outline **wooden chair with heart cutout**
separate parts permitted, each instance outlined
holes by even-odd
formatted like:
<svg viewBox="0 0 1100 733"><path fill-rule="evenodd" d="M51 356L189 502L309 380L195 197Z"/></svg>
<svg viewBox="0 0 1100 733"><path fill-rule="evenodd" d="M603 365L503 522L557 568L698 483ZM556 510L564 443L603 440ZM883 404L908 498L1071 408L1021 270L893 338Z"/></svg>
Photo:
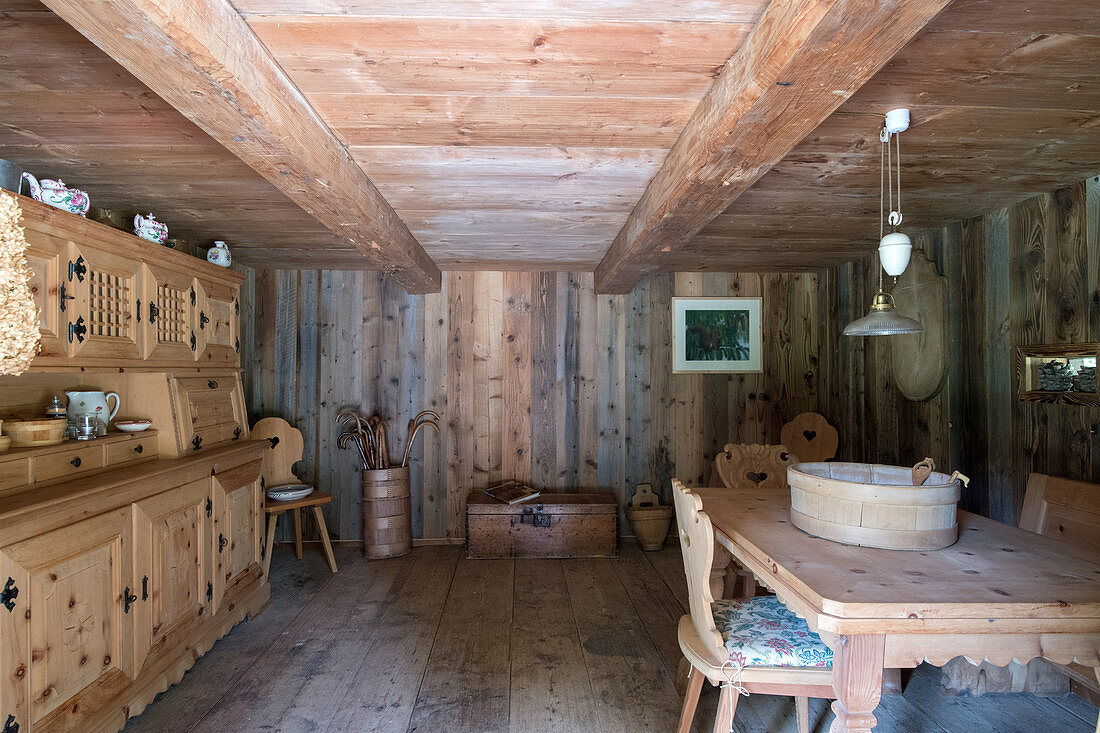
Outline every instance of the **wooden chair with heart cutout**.
<svg viewBox="0 0 1100 733"><path fill-rule="evenodd" d="M815 412L802 412L781 428L780 441L802 462L824 462L836 457L838 445L838 434L836 429L830 425L825 417Z"/></svg>
<svg viewBox="0 0 1100 733"><path fill-rule="evenodd" d="M739 444L727 444L715 458L711 485L739 489L759 487L779 491L788 491L787 467L798 462L799 458L783 445ZM749 598L756 596L757 584L752 573L731 562L729 573L725 580L726 596ZM722 547L715 551L726 552Z"/></svg>

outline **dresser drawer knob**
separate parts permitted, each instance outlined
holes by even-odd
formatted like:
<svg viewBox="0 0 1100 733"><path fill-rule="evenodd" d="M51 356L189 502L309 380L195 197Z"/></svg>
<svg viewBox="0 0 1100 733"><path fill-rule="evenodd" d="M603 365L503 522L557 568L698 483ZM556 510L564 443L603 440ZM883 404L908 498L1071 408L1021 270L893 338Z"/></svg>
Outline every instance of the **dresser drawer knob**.
<svg viewBox="0 0 1100 733"><path fill-rule="evenodd" d="M214 390L218 388L218 382L214 380L209 380L207 385L209 389Z"/></svg>
<svg viewBox="0 0 1100 733"><path fill-rule="evenodd" d="M82 462L81 458L79 456L70 460L69 463L73 466L79 468Z"/></svg>
<svg viewBox="0 0 1100 733"><path fill-rule="evenodd" d="M141 454L143 453L143 445L139 444L133 448L134 452Z"/></svg>

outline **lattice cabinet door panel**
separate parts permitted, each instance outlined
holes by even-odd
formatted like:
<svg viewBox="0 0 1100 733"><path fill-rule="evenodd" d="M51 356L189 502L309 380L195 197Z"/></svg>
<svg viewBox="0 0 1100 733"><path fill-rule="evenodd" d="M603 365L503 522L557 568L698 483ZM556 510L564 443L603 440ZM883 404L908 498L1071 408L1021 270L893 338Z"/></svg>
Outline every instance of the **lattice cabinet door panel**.
<svg viewBox="0 0 1100 733"><path fill-rule="evenodd" d="M160 652L174 647L173 638L199 622L212 597L207 565L213 509L210 499L211 478L207 477L138 502L134 506L135 543L133 588L135 593L135 665L139 670Z"/></svg>
<svg viewBox="0 0 1100 733"><path fill-rule="evenodd" d="M0 712L0 724L11 718L23 730L83 730L82 715L96 708L96 701L109 698L128 686L133 679L132 610L126 600L132 597L131 576L132 526L129 506L0 549L0 581L5 589L0 596Z"/></svg>
<svg viewBox="0 0 1100 733"><path fill-rule="evenodd" d="M196 316L198 327L198 339L203 347L197 357L201 364L239 366L239 353L240 345L238 288L228 284L200 279L196 288L198 295Z"/></svg>
<svg viewBox="0 0 1100 733"><path fill-rule="evenodd" d="M69 259L63 277L63 282L74 297L69 306L66 334L70 356L79 356L81 361L92 359L107 360L113 365L119 361L136 361L142 358L142 336L137 316L137 306L141 291L141 265L138 261L82 245L71 244L69 250Z"/></svg>
<svg viewBox="0 0 1100 733"><path fill-rule="evenodd" d="M177 363L193 360L195 354L191 346L191 336L193 324L191 299L195 282L193 277L188 274L155 265L144 264L142 271L142 295L137 311L143 333L144 359L152 361L173 361Z"/></svg>
<svg viewBox="0 0 1100 733"><path fill-rule="evenodd" d="M238 482L229 477L214 479L214 491L215 521L212 551L214 574L213 580L214 602L214 613L218 612L226 590L231 587L254 565L258 568L260 560L259 528L258 524L261 515L259 465L255 465L247 483L233 487ZM230 485L223 485L223 480Z"/></svg>
<svg viewBox="0 0 1100 733"><path fill-rule="evenodd" d="M62 335L67 325L65 318L70 296L65 287L61 275L68 249L68 240L28 226L25 230L28 246L26 255L31 274L30 288L39 316L40 349L36 364L49 364L62 363L67 357L67 334ZM62 301L63 289L65 297Z"/></svg>

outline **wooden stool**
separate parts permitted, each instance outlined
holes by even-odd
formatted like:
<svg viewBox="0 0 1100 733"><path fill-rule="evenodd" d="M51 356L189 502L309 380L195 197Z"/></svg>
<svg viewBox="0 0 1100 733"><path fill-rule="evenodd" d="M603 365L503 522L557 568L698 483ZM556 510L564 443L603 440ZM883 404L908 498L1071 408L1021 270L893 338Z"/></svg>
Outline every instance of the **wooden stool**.
<svg viewBox="0 0 1100 733"><path fill-rule="evenodd" d="M251 438L269 440L271 449L264 454L262 472L265 487L268 491L282 487L305 487L293 472L293 467L302 457L304 443L301 433L281 418L265 418L255 424ZM291 509L294 513L296 552L298 559L302 558L301 508L311 507L316 520L327 559L333 573L338 572L321 507L333 501L332 495L316 490L304 497L288 501L278 501L265 497L264 509L268 519L265 548L264 575L268 575L272 555L274 535L279 515Z"/></svg>
<svg viewBox="0 0 1100 733"><path fill-rule="evenodd" d="M264 562L264 575L268 574L271 561L273 543L278 517L286 511L293 510L295 535L296 555L299 560L303 558L301 524L301 508L311 507L319 529L325 553L333 573L338 572L321 507L333 501L333 495L322 492L315 491L309 495L300 499L288 501L277 501L265 497L264 511L268 516L266 543L267 552Z"/></svg>

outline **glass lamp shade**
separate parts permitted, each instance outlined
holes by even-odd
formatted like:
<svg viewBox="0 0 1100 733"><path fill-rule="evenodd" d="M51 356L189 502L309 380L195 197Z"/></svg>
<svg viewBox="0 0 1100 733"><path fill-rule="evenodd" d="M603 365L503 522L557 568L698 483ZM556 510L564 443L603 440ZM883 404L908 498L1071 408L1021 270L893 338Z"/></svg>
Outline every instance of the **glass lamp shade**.
<svg viewBox="0 0 1100 733"><path fill-rule="evenodd" d="M869 314L849 324L844 330L844 336L866 336L912 334L922 332L922 325L915 320L902 315L897 312L891 295L881 290L876 293Z"/></svg>
<svg viewBox="0 0 1100 733"><path fill-rule="evenodd" d="M880 262L884 271L892 277L897 277L904 272L910 260L912 245L910 238L906 234L899 232L892 232L882 237L878 250Z"/></svg>

